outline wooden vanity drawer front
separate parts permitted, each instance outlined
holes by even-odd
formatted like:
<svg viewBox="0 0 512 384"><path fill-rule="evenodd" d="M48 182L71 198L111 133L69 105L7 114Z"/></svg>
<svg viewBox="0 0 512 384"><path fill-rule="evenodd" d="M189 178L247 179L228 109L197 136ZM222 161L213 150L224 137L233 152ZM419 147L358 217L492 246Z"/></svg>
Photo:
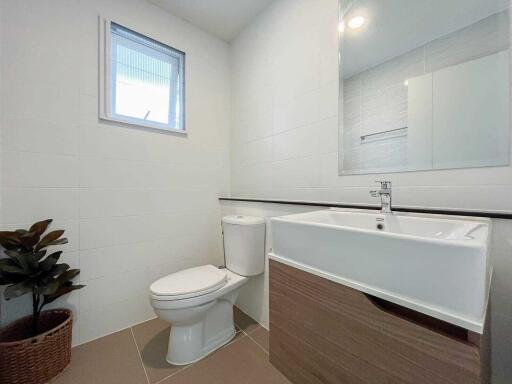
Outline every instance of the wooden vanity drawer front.
<svg viewBox="0 0 512 384"><path fill-rule="evenodd" d="M482 377L482 359L478 345L439 333L382 309L364 294L358 291L274 261L270 261L270 358L272 363L297 384L306 383L336 383L451 384L476 384L487 383L487 377Z"/></svg>

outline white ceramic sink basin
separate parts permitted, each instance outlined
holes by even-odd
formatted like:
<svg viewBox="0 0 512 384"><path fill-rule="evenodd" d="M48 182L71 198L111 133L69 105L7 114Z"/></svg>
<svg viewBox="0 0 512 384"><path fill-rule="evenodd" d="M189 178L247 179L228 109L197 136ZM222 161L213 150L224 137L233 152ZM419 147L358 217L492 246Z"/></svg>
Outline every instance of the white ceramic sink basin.
<svg viewBox="0 0 512 384"><path fill-rule="evenodd" d="M330 209L326 210L280 217L272 218L272 250L269 256L273 259L353 288L482 334L490 282L489 245L491 226L490 220L448 216L413 214L399 214L385 215L372 211Z"/></svg>

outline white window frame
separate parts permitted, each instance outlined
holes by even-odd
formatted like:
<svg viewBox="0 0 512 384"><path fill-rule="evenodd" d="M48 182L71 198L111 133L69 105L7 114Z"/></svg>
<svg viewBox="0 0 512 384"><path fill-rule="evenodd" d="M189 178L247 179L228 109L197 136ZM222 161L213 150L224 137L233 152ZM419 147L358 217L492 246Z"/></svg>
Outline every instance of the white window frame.
<svg viewBox="0 0 512 384"><path fill-rule="evenodd" d="M181 83L183 87L182 114L182 129L171 128L167 125L156 122L146 121L139 121L135 118L124 117L119 115L112 114L112 84L111 61L111 28L112 22L134 31L137 31L124 23L120 23L107 18L100 17L100 33L99 56L99 118L103 120L130 125L132 126L149 128L186 135L186 113L185 70L186 54L183 52L145 34L139 33L148 38L165 45L174 50L178 51L183 54L183 71Z"/></svg>

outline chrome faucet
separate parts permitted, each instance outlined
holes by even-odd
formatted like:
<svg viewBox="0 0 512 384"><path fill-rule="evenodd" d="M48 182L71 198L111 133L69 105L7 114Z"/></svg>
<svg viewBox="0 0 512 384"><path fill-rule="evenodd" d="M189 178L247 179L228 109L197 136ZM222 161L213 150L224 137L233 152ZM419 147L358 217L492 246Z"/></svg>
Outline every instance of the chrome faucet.
<svg viewBox="0 0 512 384"><path fill-rule="evenodd" d="M373 190L369 192L372 197L380 197L381 201L381 213L392 213L392 188L391 190L392 183L389 181L376 181L376 183L380 183L382 189L378 190Z"/></svg>

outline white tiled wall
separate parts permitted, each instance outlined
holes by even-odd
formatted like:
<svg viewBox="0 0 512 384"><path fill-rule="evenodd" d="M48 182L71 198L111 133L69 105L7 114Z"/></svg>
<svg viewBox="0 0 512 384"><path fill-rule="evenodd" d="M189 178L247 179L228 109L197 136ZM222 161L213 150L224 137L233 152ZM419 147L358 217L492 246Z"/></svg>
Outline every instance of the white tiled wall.
<svg viewBox="0 0 512 384"><path fill-rule="evenodd" d="M338 176L338 109L337 0L277 0L232 42L232 112L231 153L232 164L231 194L235 196L334 201L353 203L377 203L366 192L375 179L383 177L394 181L395 203L401 205L512 211L512 167L415 172L386 175L372 175ZM458 57L464 56L463 43L452 48L463 52ZM445 65L442 60L443 55L439 55L439 65ZM439 51L447 50L439 46ZM430 63L434 69L437 64Z"/></svg>
<svg viewBox="0 0 512 384"><path fill-rule="evenodd" d="M154 316L147 298L149 284L158 277L185 267L206 263L221 264L219 195L229 193L229 167L230 81L228 45L143 0L1 0L1 106L6 113L2 115L1 171L2 176L0 222L2 229L25 227L33 221L49 217L55 219L54 227L65 229L69 240L64 257L73 267L81 267L80 279L87 287L68 296L64 301L76 310L75 343L84 342ZM186 52L187 56L187 136L134 128L98 121L98 15L103 15ZM6 322L27 311L27 300L2 302L1 321Z"/></svg>
<svg viewBox="0 0 512 384"><path fill-rule="evenodd" d="M338 106L337 0L277 0L248 27L232 44L232 71L233 105L231 141L231 195L241 197L327 201L350 203L377 204L367 193L376 179L385 178L393 181L395 204L406 206L472 209L481 210L512 211L512 167L419 172L379 175L338 176ZM493 297L494 384L508 383L512 374L512 298L512 221L494 220L493 261L495 269ZM265 277L253 281L242 293L239 305L265 324L268 312L266 298ZM223 203L223 213L237 213L254 214L268 217L299 209L275 205L270 206L250 203ZM465 45L461 43L453 47L464 55ZM439 49L445 53L447 41Z"/></svg>
<svg viewBox="0 0 512 384"><path fill-rule="evenodd" d="M337 151L337 96L338 92L337 69L337 2L333 0L291 0L275 2L248 27L232 44L232 98L233 102L232 133L232 191L234 195L283 197L287 198L314 197L308 190L321 184L320 164L326 156Z"/></svg>

